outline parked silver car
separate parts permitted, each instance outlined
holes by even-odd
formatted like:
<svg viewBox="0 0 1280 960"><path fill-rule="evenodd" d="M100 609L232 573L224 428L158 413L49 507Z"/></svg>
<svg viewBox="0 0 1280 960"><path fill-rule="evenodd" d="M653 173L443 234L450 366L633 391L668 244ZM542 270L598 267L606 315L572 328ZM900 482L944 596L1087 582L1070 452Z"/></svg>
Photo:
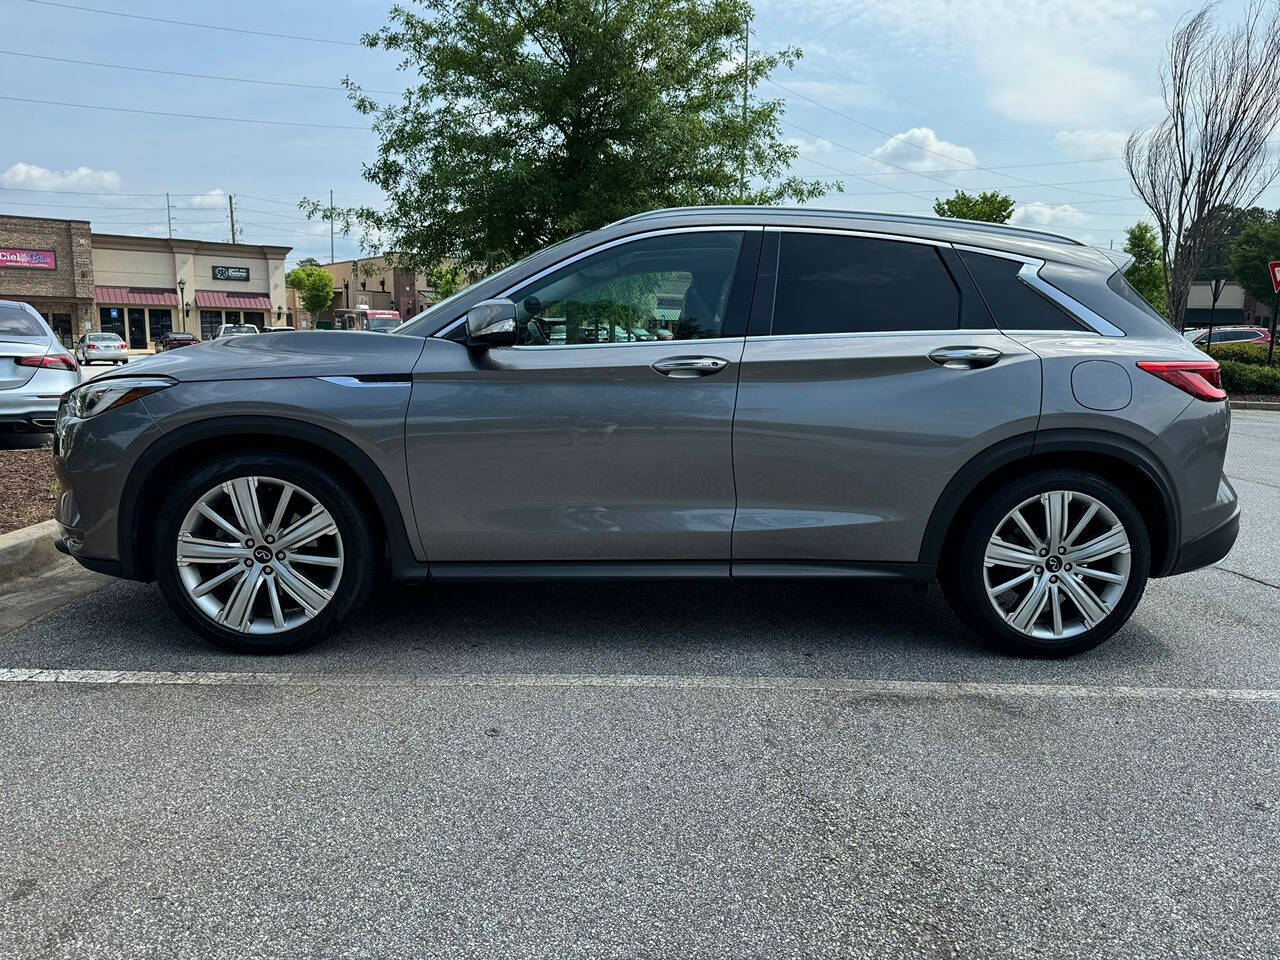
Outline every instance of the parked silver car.
<svg viewBox="0 0 1280 960"><path fill-rule="evenodd" d="M92 570L157 582L180 617L207 638L238 651L296 650L332 632L365 601L382 557L400 581L643 578L804 578L925 583L938 578L958 615L985 638L1020 654L1061 655L1089 648L1115 633L1137 606L1147 580L1211 564L1229 551L1240 523L1235 491L1222 473L1230 416L1217 368L1154 313L1101 252L1047 232L945 220L843 212L730 207L661 211L631 218L540 251L425 311L385 337L345 332L266 334L160 355L76 389L62 406L55 438L64 550Z"/></svg>
<svg viewBox="0 0 1280 960"><path fill-rule="evenodd" d="M75 347L75 357L82 366L103 362L121 365L129 363L129 347L119 335L109 332L94 332L83 335Z"/></svg>
<svg viewBox="0 0 1280 960"><path fill-rule="evenodd" d="M75 360L60 343L40 314L28 304L16 301L0 300L0 432L50 432L53 428L61 396L81 382L80 370Z"/></svg>

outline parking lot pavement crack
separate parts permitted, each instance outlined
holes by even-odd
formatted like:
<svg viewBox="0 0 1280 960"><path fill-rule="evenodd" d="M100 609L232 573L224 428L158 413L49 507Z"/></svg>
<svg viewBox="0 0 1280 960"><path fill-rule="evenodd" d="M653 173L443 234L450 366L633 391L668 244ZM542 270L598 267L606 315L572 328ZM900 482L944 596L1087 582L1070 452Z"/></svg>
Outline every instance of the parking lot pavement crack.
<svg viewBox="0 0 1280 960"><path fill-rule="evenodd" d="M1252 478L1242 477L1227 475L1229 480L1235 483L1247 483L1259 485L1275 489L1280 489L1280 485Z"/></svg>
<svg viewBox="0 0 1280 960"><path fill-rule="evenodd" d="M1212 569L1227 573L1260 585L1275 589L1280 590L1280 584L1257 578L1233 569L1220 565L1214 565Z"/></svg>

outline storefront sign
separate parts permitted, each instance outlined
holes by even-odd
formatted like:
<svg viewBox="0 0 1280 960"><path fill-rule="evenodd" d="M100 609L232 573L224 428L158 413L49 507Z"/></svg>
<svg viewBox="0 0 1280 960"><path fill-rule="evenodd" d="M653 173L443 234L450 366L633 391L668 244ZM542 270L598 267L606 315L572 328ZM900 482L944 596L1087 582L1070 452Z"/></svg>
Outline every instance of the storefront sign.
<svg viewBox="0 0 1280 960"><path fill-rule="evenodd" d="M56 256L53 250L33 250L17 248L0 248L0 268L21 268L45 270L56 270Z"/></svg>
<svg viewBox="0 0 1280 960"><path fill-rule="evenodd" d="M212 276L214 280L235 281L250 281L250 271L248 267L215 265L212 268Z"/></svg>

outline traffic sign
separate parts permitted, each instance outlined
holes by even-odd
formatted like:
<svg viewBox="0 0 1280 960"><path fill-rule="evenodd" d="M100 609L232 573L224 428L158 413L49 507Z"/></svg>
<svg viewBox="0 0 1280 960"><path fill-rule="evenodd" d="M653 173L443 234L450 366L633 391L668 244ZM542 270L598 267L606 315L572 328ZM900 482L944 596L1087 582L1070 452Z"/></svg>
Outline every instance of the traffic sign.
<svg viewBox="0 0 1280 960"><path fill-rule="evenodd" d="M1277 294L1280 294L1280 261L1273 261L1269 263L1269 268L1274 289Z"/></svg>

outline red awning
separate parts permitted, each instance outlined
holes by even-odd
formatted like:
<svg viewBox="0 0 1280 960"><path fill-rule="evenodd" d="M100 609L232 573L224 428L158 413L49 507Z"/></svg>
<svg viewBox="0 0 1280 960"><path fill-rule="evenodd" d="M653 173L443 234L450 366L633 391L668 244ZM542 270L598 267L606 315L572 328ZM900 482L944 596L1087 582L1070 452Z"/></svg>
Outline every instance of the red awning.
<svg viewBox="0 0 1280 960"><path fill-rule="evenodd" d="M221 291L196 290L196 307L222 309L271 311L272 305L269 294L240 294Z"/></svg>
<svg viewBox="0 0 1280 960"><path fill-rule="evenodd" d="M153 306L178 306L177 290L166 288L152 288L109 286L95 286L95 301L99 304Z"/></svg>

